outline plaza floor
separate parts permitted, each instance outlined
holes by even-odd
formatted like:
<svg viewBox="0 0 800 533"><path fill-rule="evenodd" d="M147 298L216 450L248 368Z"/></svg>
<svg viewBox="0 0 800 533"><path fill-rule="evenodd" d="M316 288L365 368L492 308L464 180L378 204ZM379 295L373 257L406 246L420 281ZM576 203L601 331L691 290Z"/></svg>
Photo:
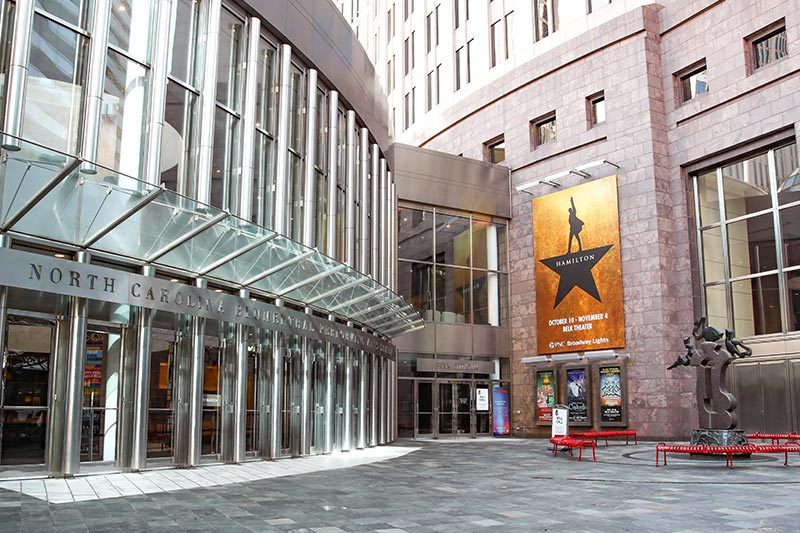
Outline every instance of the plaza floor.
<svg viewBox="0 0 800 533"><path fill-rule="evenodd" d="M624 442L598 447L598 463L567 456L551 457L546 440L478 440L400 441L390 446L328 456L293 460L202 467L190 470L161 470L138 474L97 474L68 481L31 479L0 482L0 531L269 531L311 531L319 533L346 531L430 532L435 531L704 531L800 531L800 456L790 456L788 467L783 466L783 456L762 456L737 461L731 471L721 461L669 456L669 466L655 468L654 443L625 446Z"/></svg>

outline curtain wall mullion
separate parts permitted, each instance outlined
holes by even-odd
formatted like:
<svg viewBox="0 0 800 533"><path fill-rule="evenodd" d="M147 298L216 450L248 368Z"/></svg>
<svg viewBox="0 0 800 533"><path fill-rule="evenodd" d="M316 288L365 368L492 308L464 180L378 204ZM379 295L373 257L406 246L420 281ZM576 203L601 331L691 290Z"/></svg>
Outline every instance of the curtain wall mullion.
<svg viewBox="0 0 800 533"><path fill-rule="evenodd" d="M380 183L379 187L381 224L380 225L380 256L381 260L380 271L376 278L382 285L387 285L388 275L388 260L389 254L388 250L389 244L389 230L392 219L388 210L388 174L387 163L385 159L381 159L380 164Z"/></svg>
<svg viewBox="0 0 800 533"><path fill-rule="evenodd" d="M211 200L211 182L216 105L217 63L220 36L219 29L221 14L221 0L208 0L204 27L205 35L205 43L202 51L204 59L201 80L198 155L197 178L195 199L208 205Z"/></svg>
<svg viewBox="0 0 800 533"><path fill-rule="evenodd" d="M391 223L388 229L389 239L389 278L386 285L392 290L396 290L396 270L397 248L397 223ZM396 184L392 179L391 172L387 173L389 184L389 217L390 221L395 219L394 214L397 210L396 193Z"/></svg>
<svg viewBox="0 0 800 533"><path fill-rule="evenodd" d="M791 329L791 321L789 311L788 293L786 283L786 277L783 269L785 265L781 223L779 205L777 178L777 171L775 157L775 149L768 150L768 164L771 202L773 207L772 211L774 231L776 258L778 269L778 280L779 300L782 331L788 333Z"/></svg>
<svg viewBox="0 0 800 533"><path fill-rule="evenodd" d="M720 224L721 245L723 256L723 274L725 282L726 305L727 317L727 328L734 329L733 303L732 288L730 281L731 275L729 257L729 252L727 234L725 200L723 188L723 180L722 169L720 166L716 172L718 197L721 226Z"/></svg>
<svg viewBox="0 0 800 533"><path fill-rule="evenodd" d="M288 176L289 141L288 137L289 131L289 108L291 97L291 49L289 45L283 44L280 48L278 102L277 132L275 160L275 184L273 214L273 229L280 234L286 234L286 209L289 174Z"/></svg>
<svg viewBox="0 0 800 533"><path fill-rule="evenodd" d="M337 213L338 181L338 91L330 91L328 102L328 154L326 154L328 161L328 221L326 238L328 255L336 259L339 259L337 252L337 221L341 214Z"/></svg>
<svg viewBox="0 0 800 533"><path fill-rule="evenodd" d="M82 140L81 145L81 157L85 160L93 163L82 163L81 172L95 174L96 170L93 162L96 162L98 150L100 119L103 97L108 41L110 10L110 1L96 0L94 4L93 21L89 51L88 72L85 89L85 102Z"/></svg>
<svg viewBox="0 0 800 533"><path fill-rule="evenodd" d="M359 143L360 143L359 156L360 160L358 182L360 203L358 216L360 220L358 240L359 244L358 270L363 273L370 274L369 268L370 264L369 257L369 212L367 208L368 200L370 192L369 187L369 132L367 128L360 128Z"/></svg>
<svg viewBox="0 0 800 533"><path fill-rule="evenodd" d="M380 246L379 242L380 230L380 202L379 198L380 180L380 150L378 144L372 144L371 157L371 189L369 192L371 200L370 202L371 214L370 241L370 259L371 257L370 273L373 278L377 279L379 275L380 263Z"/></svg>
<svg viewBox="0 0 800 533"><path fill-rule="evenodd" d="M309 69L307 79L305 144L306 148L305 153L302 225L302 244L314 248L315 242L317 207L316 197L317 179L315 168L317 149L317 120L318 116L317 85L318 73L316 69Z"/></svg>
<svg viewBox="0 0 800 533"><path fill-rule="evenodd" d="M344 263L352 267L356 267L355 256L355 242L356 238L355 229L355 190L356 182L355 169L356 147L355 131L356 124L354 111L348 109L346 124L346 188L345 239L345 252Z"/></svg>
<svg viewBox="0 0 800 533"><path fill-rule="evenodd" d="M254 157L257 119L256 114L258 71L258 58L260 38L260 18L253 17L248 19L248 25L247 44L245 64L245 81L242 110L242 131L241 180L239 187L238 215L245 220L252 220L253 216L252 210L253 204Z"/></svg>

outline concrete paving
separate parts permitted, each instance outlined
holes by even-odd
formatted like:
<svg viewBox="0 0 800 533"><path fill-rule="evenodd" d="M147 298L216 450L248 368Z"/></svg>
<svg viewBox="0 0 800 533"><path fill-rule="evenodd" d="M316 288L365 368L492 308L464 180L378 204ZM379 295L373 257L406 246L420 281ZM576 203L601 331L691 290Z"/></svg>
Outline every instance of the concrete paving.
<svg viewBox="0 0 800 533"><path fill-rule="evenodd" d="M401 441L379 453L381 458L355 466L316 469L325 462L314 458L269 463L269 468L287 469L281 477L256 478L254 473L266 467L261 462L225 468L241 469L244 480L201 486L170 487L152 492L111 497L61 503L48 502L46 495L0 489L0 531L281 531L332 533L342 531L432 532L437 531L709 531L800 531L800 456L790 456L790 467L783 466L783 454L738 460L732 470L726 468L723 460L694 460L686 456L670 456L669 466L655 468L654 443L625 446L624 442L598 447L598 463L569 457L566 453L552 458L545 440L479 440ZM87 496L98 481L91 476L80 478L77 494ZM192 470L191 479L208 478L205 467Z"/></svg>

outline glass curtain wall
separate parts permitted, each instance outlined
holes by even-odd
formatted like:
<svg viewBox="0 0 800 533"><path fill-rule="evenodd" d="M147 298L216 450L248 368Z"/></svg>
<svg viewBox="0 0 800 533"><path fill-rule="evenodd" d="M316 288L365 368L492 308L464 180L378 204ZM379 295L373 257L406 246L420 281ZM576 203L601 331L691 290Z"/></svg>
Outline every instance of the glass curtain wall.
<svg viewBox="0 0 800 533"><path fill-rule="evenodd" d="M315 218L316 222L315 235L315 245L323 254L334 255L333 251L329 251L327 245L327 230L329 221L328 204L329 193L328 188L328 138L329 104L327 91L320 87L317 91L317 138L315 165L316 187L316 209Z"/></svg>
<svg viewBox="0 0 800 533"><path fill-rule="evenodd" d="M290 70L289 121L289 130L288 135L289 143L288 163L287 167L289 174L287 183L286 230L287 236L298 241L302 240L302 214L304 187L303 173L305 116L305 91L306 77L304 71L293 63ZM279 176L278 179L287 179Z"/></svg>
<svg viewBox="0 0 800 533"><path fill-rule="evenodd" d="M117 399L120 368L121 338L119 334L95 330L90 323L86 337L83 385L83 406L81 438L81 461L112 461L116 458L117 412Z"/></svg>
<svg viewBox="0 0 800 533"><path fill-rule="evenodd" d="M330 253L341 261L345 259L346 252L345 223L347 183L346 168L346 139L347 135L346 116L344 110L340 108L338 111L338 122L337 177L337 216L336 241L338 248L337 254Z"/></svg>
<svg viewBox="0 0 800 533"><path fill-rule="evenodd" d="M165 187L191 197L196 196L196 137L198 133L199 92L200 74L199 61L197 52L200 44L199 37L200 4L192 0L177 0L176 19L174 25L171 65L167 83L164 116L164 127L162 132L160 164L161 182Z"/></svg>
<svg viewBox="0 0 800 533"><path fill-rule="evenodd" d="M497 326L508 325L508 288L507 229L505 224L469 214L461 215L421 208L402 207L398 211L398 290L423 316L425 320L449 323L467 323Z"/></svg>
<svg viewBox="0 0 800 533"><path fill-rule="evenodd" d="M254 170L253 207L252 211L253 221L269 228L274 227L275 159L275 144L277 93L277 47L263 36L259 40L258 59L258 68L256 98L256 131L254 147Z"/></svg>
<svg viewBox="0 0 800 533"><path fill-rule="evenodd" d="M238 16L223 7L220 19L218 56L217 61L217 84L211 183L211 205L238 213L239 182L240 169L242 93L242 71L246 40L244 29L244 21Z"/></svg>
<svg viewBox="0 0 800 533"><path fill-rule="evenodd" d="M740 337L795 331L800 330L800 176L796 143L778 146L765 152L693 176L696 213L698 250L702 267L703 305L710 324L720 329L731 328Z"/></svg>

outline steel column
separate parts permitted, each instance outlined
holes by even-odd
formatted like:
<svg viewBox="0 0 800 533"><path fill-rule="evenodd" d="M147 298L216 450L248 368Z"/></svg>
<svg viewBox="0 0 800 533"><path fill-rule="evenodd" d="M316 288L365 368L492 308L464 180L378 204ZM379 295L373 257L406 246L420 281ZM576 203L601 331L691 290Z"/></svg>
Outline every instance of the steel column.
<svg viewBox="0 0 800 533"><path fill-rule="evenodd" d="M154 309L142 308L139 322L137 326L136 359L136 375L133 411L133 432L130 469L134 471L145 469L147 460L147 444L150 367L151 357L150 350L151 342L152 324L155 313ZM156 270L148 265L143 268L143 275L153 276Z"/></svg>
<svg viewBox="0 0 800 533"><path fill-rule="evenodd" d="M246 413L247 405L246 401L247 387L248 347L248 341L249 327L242 324L236 324L236 368L234 408L234 423L233 463L240 463L245 460L246 440ZM249 299L249 290L239 290L239 297L243 299Z"/></svg>
<svg viewBox="0 0 800 533"><path fill-rule="evenodd" d="M221 12L221 0L210 0L206 3L207 9L206 14L204 48L202 54L204 60L200 96L200 128L198 146L198 158L196 199L201 202L209 204L211 199L211 185L213 158L213 146L215 121L218 47L220 38L219 31Z"/></svg>
<svg viewBox="0 0 800 533"><path fill-rule="evenodd" d="M89 53L88 70L85 87L85 102L83 122L82 126L83 134L81 148L81 157L85 160L80 171L90 174L96 174L96 169L94 164L97 160L97 153L101 112L103 97L103 90L106 67L110 11L110 1L98 1L94 3L92 28ZM128 147L138 154L138 147Z"/></svg>
<svg viewBox="0 0 800 533"><path fill-rule="evenodd" d="M379 384L379 370L378 363L379 357L374 353L370 355L371 364L370 367L371 373L370 386L371 402L372 408L370 414L370 429L369 446L377 446L378 440Z"/></svg>
<svg viewBox="0 0 800 533"><path fill-rule="evenodd" d="M371 189L369 193L371 200L370 204L371 210L370 255L371 260L370 269L371 276L376 279L379 277L381 256L380 255L380 229L381 225L380 212L380 150L378 144L373 144L371 155Z"/></svg>
<svg viewBox="0 0 800 533"><path fill-rule="evenodd" d="M381 408L380 419L379 440L379 444L385 444L387 441L388 417L388 407L389 403L388 390L388 371L387 367L388 359L381 357L380 379L381 395Z"/></svg>
<svg viewBox="0 0 800 533"><path fill-rule="evenodd" d="M34 0L16 0L15 17L13 32L13 40L7 73L5 91L6 95L3 130L10 135L17 137L21 137L25 103L32 29L34 14ZM12 137L3 136L2 147L8 150L19 150L18 140Z"/></svg>
<svg viewBox="0 0 800 533"><path fill-rule="evenodd" d="M148 96L149 118L148 123L149 131L143 176L145 181L156 186L161 182L160 175L161 171L160 164L162 137L165 121L164 115L165 109L167 80L172 58L172 33L171 28L172 22L177 16L177 1L169 0L159 0L156 10L154 44L154 48L151 53L152 60Z"/></svg>
<svg viewBox="0 0 800 533"><path fill-rule="evenodd" d="M335 428L334 422L335 394L335 369L334 344L326 341L325 368L326 391L324 402L325 431L323 453L331 453L333 449L333 445ZM334 322L333 315L329 315L328 320Z"/></svg>
<svg viewBox="0 0 800 533"><path fill-rule="evenodd" d="M290 80L291 60L292 51L289 45L283 44L280 48L280 66L278 96L277 134L275 160L276 169L274 217L273 230L281 234L286 234L286 206L288 190L287 186L290 178L288 173L289 141L288 137L289 125L289 108L291 96L291 84Z"/></svg>
<svg viewBox="0 0 800 533"><path fill-rule="evenodd" d="M273 332L263 329L257 330L258 338L258 374L257 378L258 388L258 396L257 400L258 410L258 451L261 458L268 459L270 455L271 404L272 364L273 355L272 350L272 340L268 337L273 336Z"/></svg>
<svg viewBox="0 0 800 533"><path fill-rule="evenodd" d="M67 363L68 367L66 384L65 413L63 450L63 466L61 472L64 477L71 477L79 472L83 398L83 380L86 337L87 303L86 298L69 297L69 343ZM88 252L80 251L77 255L76 260L81 263L89 263L90 259Z"/></svg>
<svg viewBox="0 0 800 533"><path fill-rule="evenodd" d="M188 466L195 466L201 464L202 416L202 408L204 365L204 344L206 321L204 317L194 316L192 321L191 366L191 377L189 403L189 415ZM199 278L195 280L195 287L205 289L207 285L206 280Z"/></svg>
<svg viewBox="0 0 800 533"><path fill-rule="evenodd" d="M193 336L194 324L192 315L178 314L174 316L177 324L173 358L172 396L173 400L173 462L180 467L188 467L191 453L192 433L191 429L193 421L191 417L192 355L198 340ZM202 347L203 338L201 337L199 342Z"/></svg>
<svg viewBox="0 0 800 533"><path fill-rule="evenodd" d="M272 369L270 427L269 459L275 459L281 456L281 420L282 398L281 392L283 377L284 334L275 330L273 333L274 337L272 353ZM279 299L275 302L278 307L283 306L283 301Z"/></svg>
<svg viewBox="0 0 800 533"><path fill-rule="evenodd" d="M317 204L316 200L317 180L315 167L317 150L317 123L318 113L317 90L317 70L310 68L307 72L307 90L306 101L305 158L302 226L302 244L313 248L316 244L316 228Z"/></svg>
<svg viewBox="0 0 800 533"><path fill-rule="evenodd" d="M328 95L329 102L328 129L328 154L326 154L328 166L328 204L327 247L328 255L333 258L340 260L337 248L337 220L342 214L337 213L338 175L338 91L330 91Z"/></svg>
<svg viewBox="0 0 800 533"><path fill-rule="evenodd" d="M396 186L394 182L391 178L391 173L388 173L389 178L389 204L388 223L389 247L389 277L386 284L391 290L396 291L397 244L397 228L396 217L397 209Z"/></svg>
<svg viewBox="0 0 800 533"><path fill-rule="evenodd" d="M355 229L356 216L355 207L355 193L356 181L355 170L356 148L355 129L356 123L354 110L347 111L346 154L346 185L345 230L345 252L344 263L352 267L356 268L355 255L355 242L356 238Z"/></svg>
<svg viewBox="0 0 800 533"><path fill-rule="evenodd" d="M253 184L255 168L254 157L254 152L256 129L256 112L258 72L258 57L260 34L260 19L252 16L248 21L248 42L245 66L245 79L242 120L242 150L241 154L242 172L239 190L240 194L238 201L238 215L245 220L254 220L253 213Z"/></svg>
<svg viewBox="0 0 800 533"><path fill-rule="evenodd" d="M300 438L299 455L310 455L311 447L311 436L310 432L311 428L311 367L313 354L312 353L312 340L307 337L303 337L301 348L301 387L300 410ZM312 314L311 308L306 307L305 312L308 316Z"/></svg>
<svg viewBox="0 0 800 533"><path fill-rule="evenodd" d="M341 446L341 451L349 451L352 446L352 400L352 371L353 359L352 355L353 349L348 347L343 347L344 353L345 387L344 402L343 432ZM347 327L352 327L352 323L348 322Z"/></svg>
<svg viewBox="0 0 800 533"><path fill-rule="evenodd" d="M360 219L358 240L359 244L358 270L363 273L370 274L370 249L369 244L370 230L369 226L370 212L367 207L371 192L369 184L369 172L370 168L369 161L369 130L361 127L359 139L360 146L359 155L360 160L358 181L360 204L360 209L359 214Z"/></svg>
<svg viewBox="0 0 800 533"><path fill-rule="evenodd" d="M389 224L391 219L389 215L388 206L388 174L387 163L385 159L381 159L380 164L380 187L379 191L380 199L380 214L381 220L379 229L380 239L380 269L376 278L382 285L387 285L389 256Z"/></svg>
<svg viewBox="0 0 800 533"><path fill-rule="evenodd" d="M368 429L367 422L367 400L369 375L367 371L367 355L364 350L358 350L359 364L359 397L358 428L357 448L363 448L367 447L368 439L367 433Z"/></svg>

